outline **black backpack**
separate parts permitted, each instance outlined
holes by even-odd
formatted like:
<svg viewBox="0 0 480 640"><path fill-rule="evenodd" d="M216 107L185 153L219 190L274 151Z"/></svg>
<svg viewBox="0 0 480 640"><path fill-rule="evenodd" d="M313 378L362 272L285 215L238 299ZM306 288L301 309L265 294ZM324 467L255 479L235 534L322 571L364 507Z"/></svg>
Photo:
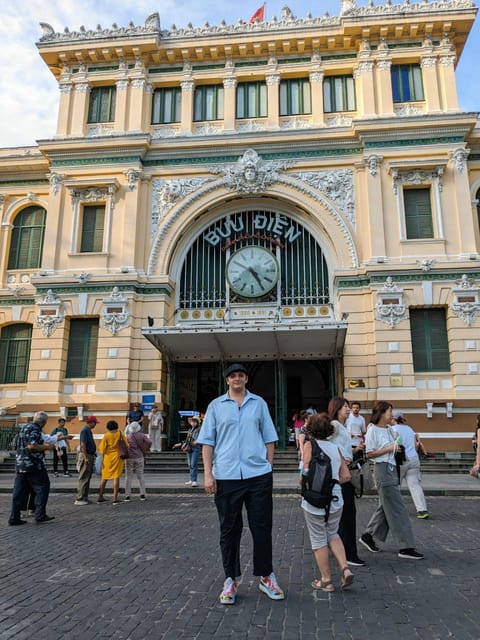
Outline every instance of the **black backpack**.
<svg viewBox="0 0 480 640"><path fill-rule="evenodd" d="M333 487L340 482L332 477L332 470L330 457L322 450L314 439L311 439L312 455L307 474L302 474L302 483L301 494L306 501L314 507L325 509L325 522L327 522L329 515L331 502L338 502L338 497L333 495Z"/></svg>

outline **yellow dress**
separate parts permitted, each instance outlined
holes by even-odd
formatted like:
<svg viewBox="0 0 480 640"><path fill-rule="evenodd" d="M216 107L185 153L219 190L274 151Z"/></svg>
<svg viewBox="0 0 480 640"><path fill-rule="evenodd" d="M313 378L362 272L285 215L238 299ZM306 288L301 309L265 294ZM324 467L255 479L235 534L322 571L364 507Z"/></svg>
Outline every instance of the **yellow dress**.
<svg viewBox="0 0 480 640"><path fill-rule="evenodd" d="M124 469L124 460L120 456L118 446L120 438L122 438L128 447L128 443L123 433L119 430L112 432L106 432L98 447L98 451L103 454L102 472L101 475L103 480L107 480L120 478Z"/></svg>

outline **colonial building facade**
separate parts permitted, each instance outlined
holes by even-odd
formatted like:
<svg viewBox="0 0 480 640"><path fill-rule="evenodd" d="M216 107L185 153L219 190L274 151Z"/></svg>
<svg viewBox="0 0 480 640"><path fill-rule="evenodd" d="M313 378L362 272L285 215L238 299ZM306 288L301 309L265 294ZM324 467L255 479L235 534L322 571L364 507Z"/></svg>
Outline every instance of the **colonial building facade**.
<svg viewBox="0 0 480 640"><path fill-rule="evenodd" d="M144 25L57 33L45 23L38 51L58 81L60 100L56 134L35 147L0 150L1 273L0 306L0 402L7 417L24 417L39 409L70 418L73 432L91 412L103 420L123 417L130 403L152 395L166 415L170 443L177 438L179 410L202 410L224 387L222 372L226 362L241 361L250 369L250 388L266 397L284 446L292 413L311 403L321 410L335 393L360 401L366 410L379 398L404 409L430 449L468 449L475 419L480 410L480 238L478 204L480 188L480 134L476 114L460 110L454 71L477 12L471 0L357 6L354 0L343 0L338 16L296 18L287 6L270 22L163 29L158 14L150 15Z"/></svg>

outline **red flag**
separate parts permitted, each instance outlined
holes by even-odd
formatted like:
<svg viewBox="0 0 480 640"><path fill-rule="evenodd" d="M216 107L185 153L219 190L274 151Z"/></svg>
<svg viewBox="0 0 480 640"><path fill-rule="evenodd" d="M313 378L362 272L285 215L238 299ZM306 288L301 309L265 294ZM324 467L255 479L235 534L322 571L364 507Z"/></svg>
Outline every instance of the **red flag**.
<svg viewBox="0 0 480 640"><path fill-rule="evenodd" d="M249 21L249 23L254 23L257 19L261 22L265 21L264 20L265 10L265 4L264 4L259 8L257 9L251 17Z"/></svg>

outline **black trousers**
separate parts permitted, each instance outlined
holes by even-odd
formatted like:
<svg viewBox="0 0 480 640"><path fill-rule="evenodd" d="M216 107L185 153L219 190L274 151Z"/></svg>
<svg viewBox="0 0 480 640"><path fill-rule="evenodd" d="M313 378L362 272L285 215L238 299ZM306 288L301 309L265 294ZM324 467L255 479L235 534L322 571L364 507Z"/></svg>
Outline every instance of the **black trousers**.
<svg viewBox="0 0 480 640"><path fill-rule="evenodd" d="M357 550L356 527L356 511L354 487L350 481L341 485L344 504L338 531L344 545L347 560L354 560L358 554Z"/></svg>
<svg viewBox="0 0 480 640"><path fill-rule="evenodd" d="M46 507L49 495L50 483L47 470L44 466L42 469L30 473L16 474L13 490L11 511L9 519L9 522L15 522L20 520L20 513L27 503L29 498L29 494L34 493L35 497L35 519L40 521L46 514Z"/></svg>
<svg viewBox="0 0 480 640"><path fill-rule="evenodd" d="M61 451L62 451L60 458L61 458L64 473L68 473L68 462L67 449L62 447ZM58 471L59 456L56 448L53 451L53 469L55 473Z"/></svg>
<svg viewBox="0 0 480 640"><path fill-rule="evenodd" d="M220 545L224 570L226 578L230 577L234 579L241 575L240 560L240 544L243 527L242 510L245 504L249 527L253 541L253 575L258 576L268 576L272 571L272 521L273 501L272 497L273 481L272 472L264 475L252 478L240 480L217 480L217 490L215 498L220 524Z"/></svg>

